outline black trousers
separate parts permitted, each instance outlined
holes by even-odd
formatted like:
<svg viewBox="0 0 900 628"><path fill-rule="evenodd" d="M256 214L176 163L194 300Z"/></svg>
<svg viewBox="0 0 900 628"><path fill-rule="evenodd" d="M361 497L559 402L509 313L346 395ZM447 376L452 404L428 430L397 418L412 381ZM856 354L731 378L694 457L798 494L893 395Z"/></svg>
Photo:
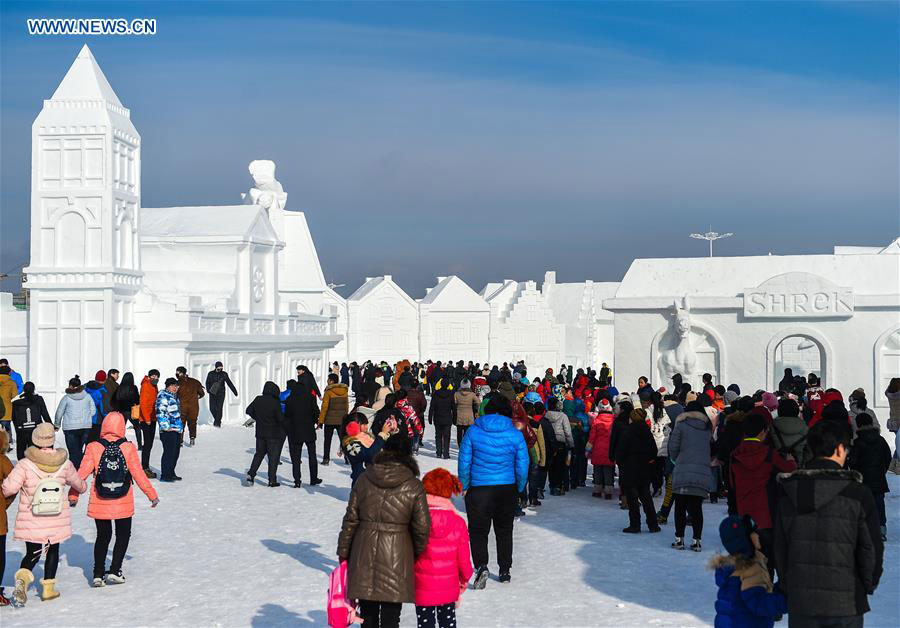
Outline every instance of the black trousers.
<svg viewBox="0 0 900 628"><path fill-rule="evenodd" d="M59 561L59 543L48 545L44 565L44 573L43 578L47 580L55 579ZM39 543L26 542L26 550L21 562L20 567L32 571L39 561L42 554L43 546Z"/></svg>
<svg viewBox="0 0 900 628"><path fill-rule="evenodd" d="M225 394L220 395L209 395L209 407L210 413L213 417L214 421L214 426L221 426L221 422L223 414L223 407L225 399Z"/></svg>
<svg viewBox="0 0 900 628"><path fill-rule="evenodd" d="M324 442L323 461L330 461L330 457L332 438L335 433L339 432L340 426L326 424L323 426L324 434Z"/></svg>
<svg viewBox="0 0 900 628"><path fill-rule="evenodd" d="M569 484L565 481L567 478L567 469L566 464L567 450L561 447L552 453L549 465L549 484L551 489L560 489Z"/></svg>
<svg viewBox="0 0 900 628"><path fill-rule="evenodd" d="M456 433L456 437L457 447L459 448L466 432L470 426L465 426L459 425L461 426L457 426Z"/></svg>
<svg viewBox="0 0 900 628"><path fill-rule="evenodd" d="M113 532L113 520L96 519L97 536L94 547L94 562L93 573L94 577L101 577L106 573L105 568L106 556ZM109 571L114 574L120 571L129 544L132 524L132 517L115 520L115 534L116 538L113 550L112 560Z"/></svg>
<svg viewBox="0 0 900 628"><path fill-rule="evenodd" d="M572 455L571 462L568 468L569 476L569 483L571 488L585 485L586 481L587 467L587 458L585 457L586 437L581 430L573 430L574 449Z"/></svg>
<svg viewBox="0 0 900 628"><path fill-rule="evenodd" d="M288 438L289 452L292 464L293 476L294 482L298 483L302 481L302 475L301 466L302 460L301 455L304 444L307 449L307 454L310 476L310 480L314 480L318 478L318 462L316 458L316 444L314 440L306 442Z"/></svg>
<svg viewBox="0 0 900 628"><path fill-rule="evenodd" d="M90 432L90 428L80 428L82 429L63 430L69 457L69 459L73 464L77 470L80 466L88 439Z"/></svg>
<svg viewBox="0 0 900 628"><path fill-rule="evenodd" d="M701 540L703 525L703 513L702 508L703 496L676 494L674 506L675 526L675 536L680 538L684 537L686 525L686 515L690 514L692 521L693 538L697 540Z"/></svg>
<svg viewBox="0 0 900 628"><path fill-rule="evenodd" d="M441 628L457 628L455 603L453 603L437 606L416 606L417 628L434 628L438 626Z"/></svg>
<svg viewBox="0 0 900 628"><path fill-rule="evenodd" d="M640 508L643 507L647 525L650 528L656 528L658 524L656 510L650 493L649 482L642 482L625 484L625 489L629 512L629 525L632 527L640 528Z"/></svg>
<svg viewBox="0 0 900 628"><path fill-rule="evenodd" d="M16 440L17 460L22 460L25 456L25 450L32 445L32 435L34 428L28 429L16 429Z"/></svg>
<svg viewBox="0 0 900 628"><path fill-rule="evenodd" d="M139 423L143 439L143 446L141 451L142 467L144 469L150 469L150 456L155 438L156 434L156 422L155 420L150 423L147 423L142 421Z"/></svg>
<svg viewBox="0 0 900 628"><path fill-rule="evenodd" d="M789 624L789 628L863 628L864 624L864 616L860 615L833 617L822 617L803 615L799 615L792 613L788 615Z"/></svg>
<svg viewBox="0 0 900 628"><path fill-rule="evenodd" d="M0 536L0 584L2 584L5 575L6 557L6 534Z"/></svg>
<svg viewBox="0 0 900 628"><path fill-rule="evenodd" d="M256 437L256 451L253 457L248 474L251 477L255 477L264 457L268 457L268 479L269 483L273 483L277 481L277 470L280 462L280 458L284 443L284 438L262 438Z"/></svg>
<svg viewBox="0 0 900 628"><path fill-rule="evenodd" d="M90 429L89 440L88 442L97 442L100 438L103 417L98 417L98 423L93 424Z"/></svg>
<svg viewBox="0 0 900 628"><path fill-rule="evenodd" d="M141 421L137 419L129 419L135 434L135 439L139 450L143 450L143 433L141 429Z"/></svg>
<svg viewBox="0 0 900 628"><path fill-rule="evenodd" d="M518 505L518 494L516 484L472 487L465 495L466 512L468 521L472 559L476 568L485 566L489 563L488 536L493 525L496 540L497 560L500 571L508 571L512 565L513 533L514 518Z"/></svg>
<svg viewBox="0 0 900 628"><path fill-rule="evenodd" d="M398 628L399 624L402 607L400 603L383 602L360 600L360 611L363 619L362 628Z"/></svg>
<svg viewBox="0 0 900 628"><path fill-rule="evenodd" d="M452 429L452 425L440 425L434 424L435 432L436 454L437 458L449 457L450 439Z"/></svg>

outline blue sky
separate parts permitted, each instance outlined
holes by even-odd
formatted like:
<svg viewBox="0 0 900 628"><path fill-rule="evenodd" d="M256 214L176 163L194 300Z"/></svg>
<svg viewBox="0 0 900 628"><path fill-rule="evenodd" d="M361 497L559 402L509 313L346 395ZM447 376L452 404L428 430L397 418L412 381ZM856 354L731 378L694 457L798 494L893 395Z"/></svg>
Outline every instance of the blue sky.
<svg viewBox="0 0 900 628"><path fill-rule="evenodd" d="M235 203L251 181L245 168L251 159L273 158L292 207L306 211L328 281L358 286L365 277L389 272L416 298L440 275L457 273L478 290L489 280L541 278L544 269L556 269L560 281L620 279L633 257L703 255L706 245L686 236L708 226L737 233L718 248L723 255L829 252L834 243L884 245L900 232L898 3L728 2L658 3L325 3L251 2L83 3L3 3L0 15L0 272L16 271L28 260L30 124L86 41L142 135L144 207ZM156 17L159 33L152 37L29 37L24 24L27 17Z"/></svg>

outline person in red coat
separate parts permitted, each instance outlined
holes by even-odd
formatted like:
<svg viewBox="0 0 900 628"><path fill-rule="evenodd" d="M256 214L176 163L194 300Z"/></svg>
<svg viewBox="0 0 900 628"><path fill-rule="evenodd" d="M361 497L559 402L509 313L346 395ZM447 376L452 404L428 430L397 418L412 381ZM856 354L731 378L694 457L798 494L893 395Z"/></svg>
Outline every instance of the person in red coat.
<svg viewBox="0 0 900 628"><path fill-rule="evenodd" d="M415 601L418 626L436 626L452 626L456 625L455 609L460 604L460 597L473 573L469 547L469 536L465 521L452 504L450 497L463 491L458 478L443 468L437 468L426 474L421 480L426 492L431 522L431 528L426 549L416 560L414 569L415 579Z"/></svg>
<svg viewBox="0 0 900 628"><path fill-rule="evenodd" d="M738 515L742 516L749 515L756 524L762 546L762 550L769 560L770 570L773 564L772 558L773 526L771 506L774 500L774 489L775 475L779 472L788 473L797 470L797 465L793 458L785 458L771 447L766 441L768 426L764 413L755 408L746 415L743 422L744 438L731 455L730 471L735 492Z"/></svg>

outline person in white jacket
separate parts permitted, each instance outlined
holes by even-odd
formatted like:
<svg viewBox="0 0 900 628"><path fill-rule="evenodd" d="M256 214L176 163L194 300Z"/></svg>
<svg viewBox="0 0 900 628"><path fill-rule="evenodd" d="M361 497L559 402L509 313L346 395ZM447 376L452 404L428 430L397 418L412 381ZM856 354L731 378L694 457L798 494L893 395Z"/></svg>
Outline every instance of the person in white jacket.
<svg viewBox="0 0 900 628"><path fill-rule="evenodd" d="M69 385L56 410L54 422L55 430L63 429L69 457L76 469L79 468L92 427L92 419L95 409L93 399L86 393L78 375L69 380Z"/></svg>
<svg viewBox="0 0 900 628"><path fill-rule="evenodd" d="M553 429L557 445L552 451L549 463L549 481L551 495L564 495L563 482L567 470L566 466L570 452L574 447L574 439L571 431L571 427L568 417L562 412L558 411L559 401L555 396L550 396L547 401L549 407L546 417Z"/></svg>

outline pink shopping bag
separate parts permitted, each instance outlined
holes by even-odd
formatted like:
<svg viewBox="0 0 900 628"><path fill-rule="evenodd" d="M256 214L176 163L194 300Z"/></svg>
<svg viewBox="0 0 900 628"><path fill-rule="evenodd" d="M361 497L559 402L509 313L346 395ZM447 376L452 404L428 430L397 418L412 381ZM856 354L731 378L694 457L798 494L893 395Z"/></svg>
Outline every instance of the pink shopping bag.
<svg viewBox="0 0 900 628"><path fill-rule="evenodd" d="M327 604L327 613L328 625L333 628L345 628L354 623L360 623L362 619L357 616L355 604L346 598L346 593L348 566L347 561L341 561L339 566L330 574Z"/></svg>

